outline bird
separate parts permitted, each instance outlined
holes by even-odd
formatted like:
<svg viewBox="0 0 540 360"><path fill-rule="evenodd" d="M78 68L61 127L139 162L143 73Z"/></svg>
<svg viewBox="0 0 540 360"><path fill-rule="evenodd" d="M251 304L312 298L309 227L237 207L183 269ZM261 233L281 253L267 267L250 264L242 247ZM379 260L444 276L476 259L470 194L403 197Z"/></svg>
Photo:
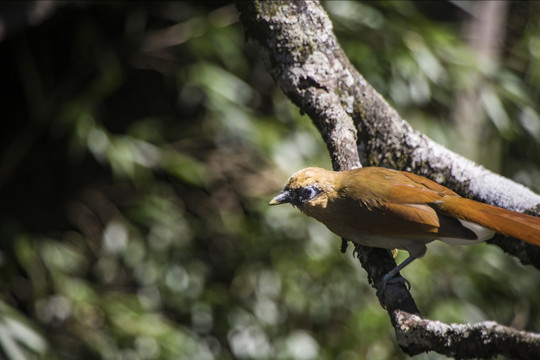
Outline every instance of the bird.
<svg viewBox="0 0 540 360"><path fill-rule="evenodd" d="M540 218L472 200L462 197L450 189L427 178L409 172L379 167L365 167L342 171L333 171L315 167L308 167L293 174L281 192L270 201L269 205L289 204L322 223L331 231L344 239L366 246L392 250L397 249L406 250L410 256L382 277L379 285L384 289L387 283L395 281L395 276L406 266L426 254L427 244L437 239L452 245L465 245L478 243L488 240L498 233L522 240L533 245L540 246Z"/></svg>

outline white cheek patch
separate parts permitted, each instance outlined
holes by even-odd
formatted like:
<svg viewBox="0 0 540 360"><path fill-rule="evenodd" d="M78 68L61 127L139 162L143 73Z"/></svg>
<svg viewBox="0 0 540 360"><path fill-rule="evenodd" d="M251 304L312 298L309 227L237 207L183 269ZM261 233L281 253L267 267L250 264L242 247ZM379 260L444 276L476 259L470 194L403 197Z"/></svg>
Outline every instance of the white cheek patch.
<svg viewBox="0 0 540 360"><path fill-rule="evenodd" d="M464 245L477 243L485 241L492 238L496 232L493 230L469 221L458 219L464 227L472 231L477 235L477 239L473 240L462 239L458 238L440 238L440 240L452 245Z"/></svg>

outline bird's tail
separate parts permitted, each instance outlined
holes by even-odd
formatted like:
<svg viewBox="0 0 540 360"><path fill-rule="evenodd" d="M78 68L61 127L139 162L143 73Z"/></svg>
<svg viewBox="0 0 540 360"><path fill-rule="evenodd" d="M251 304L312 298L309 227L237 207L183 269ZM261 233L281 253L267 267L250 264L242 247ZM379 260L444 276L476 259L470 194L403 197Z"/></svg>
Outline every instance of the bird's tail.
<svg viewBox="0 0 540 360"><path fill-rule="evenodd" d="M460 197L447 196L437 203L438 208L453 217L475 223L494 230L504 235L517 238L533 245L540 246L540 217L536 217L489 205Z"/></svg>

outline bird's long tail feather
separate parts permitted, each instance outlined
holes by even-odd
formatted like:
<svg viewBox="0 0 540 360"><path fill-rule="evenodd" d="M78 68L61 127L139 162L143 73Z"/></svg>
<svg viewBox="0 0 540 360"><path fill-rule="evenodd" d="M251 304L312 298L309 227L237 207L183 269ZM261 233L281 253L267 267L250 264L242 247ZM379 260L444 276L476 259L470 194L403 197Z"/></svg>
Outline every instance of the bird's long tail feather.
<svg viewBox="0 0 540 360"><path fill-rule="evenodd" d="M437 203L438 208L453 217L475 223L494 230L504 235L517 238L533 245L540 246L540 217L536 217L489 205L460 197L447 196Z"/></svg>

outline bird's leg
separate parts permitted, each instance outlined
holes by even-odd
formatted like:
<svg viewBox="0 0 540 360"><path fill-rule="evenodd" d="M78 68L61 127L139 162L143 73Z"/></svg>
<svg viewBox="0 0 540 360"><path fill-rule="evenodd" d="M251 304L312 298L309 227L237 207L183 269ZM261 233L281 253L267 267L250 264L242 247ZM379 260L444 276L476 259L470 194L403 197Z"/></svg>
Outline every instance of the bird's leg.
<svg viewBox="0 0 540 360"><path fill-rule="evenodd" d="M386 285L389 283L398 282L404 282L409 290L411 288L410 283L408 280L402 277L395 277L401 270L417 258L411 255L410 256L389 272L383 276L381 280L377 283L377 290L376 294L380 301L386 289Z"/></svg>

